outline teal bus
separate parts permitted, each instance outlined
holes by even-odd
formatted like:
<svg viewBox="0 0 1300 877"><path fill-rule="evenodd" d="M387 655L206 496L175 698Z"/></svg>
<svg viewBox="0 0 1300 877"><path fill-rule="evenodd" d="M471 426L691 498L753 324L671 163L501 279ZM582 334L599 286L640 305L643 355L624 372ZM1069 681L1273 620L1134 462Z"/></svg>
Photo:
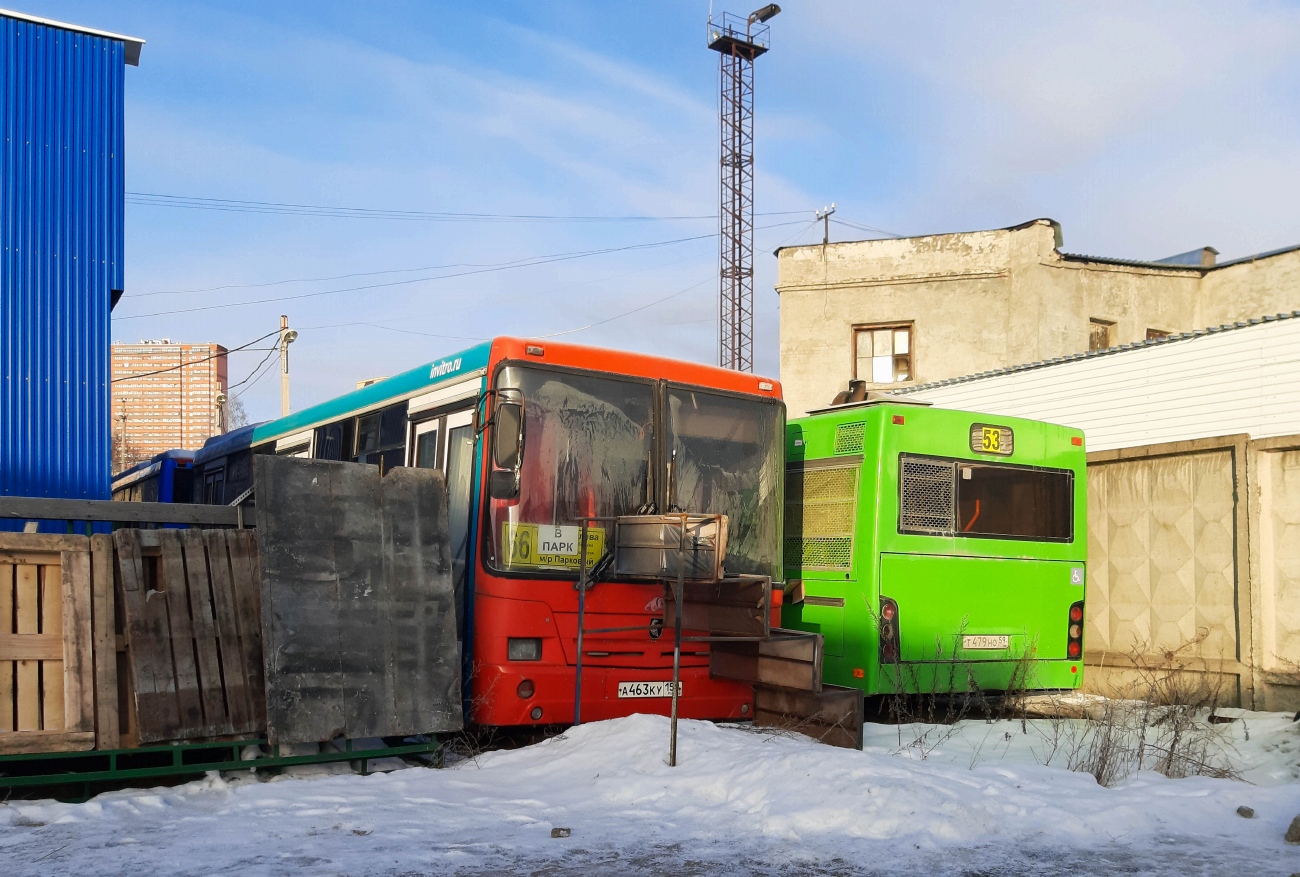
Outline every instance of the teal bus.
<svg viewBox="0 0 1300 877"><path fill-rule="evenodd" d="M824 681L861 689L866 695L931 694L1077 689L1082 683L1084 597L1086 576L1086 485L1084 436L1080 430L1036 421L936 408L895 397L832 406L788 423L783 555L787 582L783 625L824 634Z"/></svg>

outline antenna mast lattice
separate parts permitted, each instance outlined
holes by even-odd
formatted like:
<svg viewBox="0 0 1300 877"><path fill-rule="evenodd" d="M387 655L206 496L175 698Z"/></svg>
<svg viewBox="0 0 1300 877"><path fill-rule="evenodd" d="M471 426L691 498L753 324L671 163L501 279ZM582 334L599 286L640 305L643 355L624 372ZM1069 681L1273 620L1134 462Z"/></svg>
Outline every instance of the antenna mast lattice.
<svg viewBox="0 0 1300 877"><path fill-rule="evenodd" d="M754 103L753 61L769 49L769 28L763 23L781 11L774 3L755 12L746 19L726 13L709 22L708 47L720 53L720 229L719 364L725 368L753 372L753 280L754 140L753 125Z"/></svg>

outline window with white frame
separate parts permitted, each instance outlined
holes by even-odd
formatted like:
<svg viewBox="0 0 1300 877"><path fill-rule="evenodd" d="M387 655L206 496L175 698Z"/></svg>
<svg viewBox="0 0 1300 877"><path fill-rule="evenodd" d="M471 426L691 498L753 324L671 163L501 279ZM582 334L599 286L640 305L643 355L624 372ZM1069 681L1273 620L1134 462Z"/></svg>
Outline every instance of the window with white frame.
<svg viewBox="0 0 1300 877"><path fill-rule="evenodd" d="M854 378L876 384L900 383L912 380L913 366L912 323L854 327Z"/></svg>

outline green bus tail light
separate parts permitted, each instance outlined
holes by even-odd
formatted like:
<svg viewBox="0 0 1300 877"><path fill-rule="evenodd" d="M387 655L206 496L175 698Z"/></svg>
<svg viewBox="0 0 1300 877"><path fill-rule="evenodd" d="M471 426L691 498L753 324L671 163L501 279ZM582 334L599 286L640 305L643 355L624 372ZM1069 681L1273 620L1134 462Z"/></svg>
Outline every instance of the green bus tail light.
<svg viewBox="0 0 1300 877"><path fill-rule="evenodd" d="M1082 638L1083 634L1082 623L1084 612L1083 600L1071 604L1069 611L1069 622L1067 630L1067 658L1076 659L1082 656Z"/></svg>
<svg viewBox="0 0 1300 877"><path fill-rule="evenodd" d="M898 614L897 602L887 597L880 597L879 642L879 656L880 663L897 663L899 659Z"/></svg>

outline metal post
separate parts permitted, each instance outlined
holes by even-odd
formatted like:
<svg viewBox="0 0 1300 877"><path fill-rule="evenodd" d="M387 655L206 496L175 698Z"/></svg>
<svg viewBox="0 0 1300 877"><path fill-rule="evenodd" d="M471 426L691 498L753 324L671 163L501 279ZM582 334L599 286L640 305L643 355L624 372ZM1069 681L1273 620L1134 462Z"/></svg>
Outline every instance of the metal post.
<svg viewBox="0 0 1300 877"><path fill-rule="evenodd" d="M836 212L836 206L833 202L829 207L825 207L819 211L815 211L815 218L823 222L824 229L823 238L823 247L827 246L829 242L829 217Z"/></svg>
<svg viewBox="0 0 1300 877"><path fill-rule="evenodd" d="M679 568L675 588L675 626L671 704L669 766L676 767L678 711L678 700L680 681L680 662L682 635L683 611L684 572L686 556L685 546L688 514L682 513L679 537Z"/></svg>
<svg viewBox="0 0 1300 877"><path fill-rule="evenodd" d="M587 541L589 520L583 517L580 531L580 568L578 582L577 658L576 659L574 725L580 725L581 719L582 664L583 660L583 637L585 622L585 596L587 588Z"/></svg>
<svg viewBox="0 0 1300 877"><path fill-rule="evenodd" d="M289 331L288 326L287 315L282 315L279 334L279 344L281 379L281 416L287 416L290 412L289 394L288 345L289 341L288 336Z"/></svg>

